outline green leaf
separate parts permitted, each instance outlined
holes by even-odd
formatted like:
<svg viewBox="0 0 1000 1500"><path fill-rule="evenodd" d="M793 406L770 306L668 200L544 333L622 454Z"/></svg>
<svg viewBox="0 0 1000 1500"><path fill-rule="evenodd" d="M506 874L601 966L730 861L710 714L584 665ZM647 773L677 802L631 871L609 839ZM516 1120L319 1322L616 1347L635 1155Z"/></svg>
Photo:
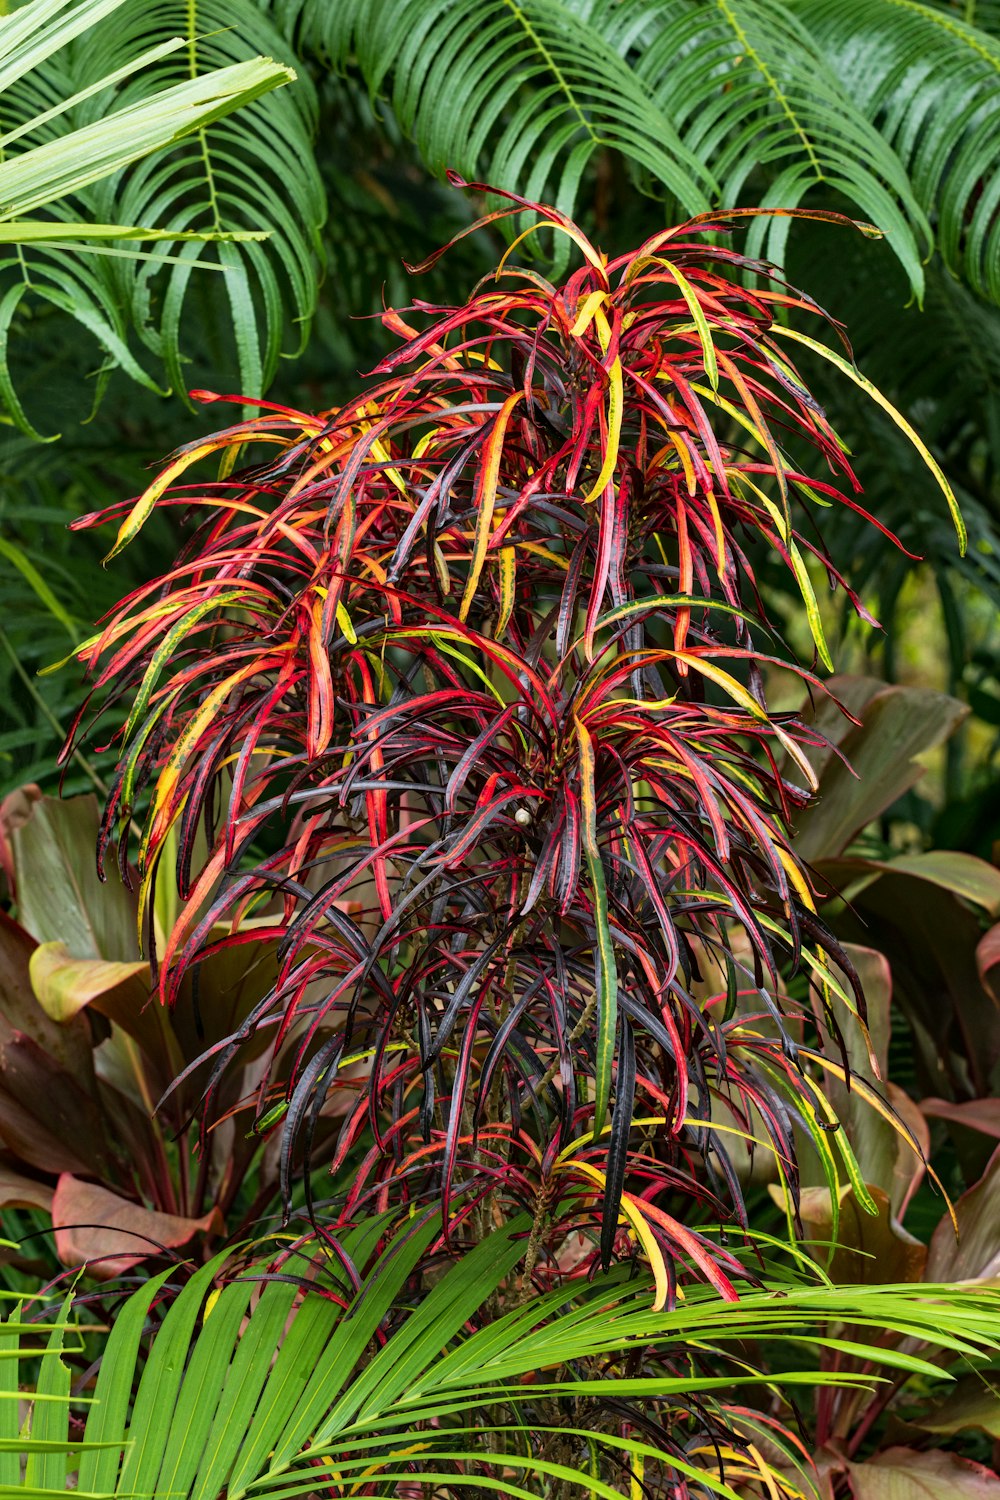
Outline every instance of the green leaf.
<svg viewBox="0 0 1000 1500"><path fill-rule="evenodd" d="M237 12L232 0L145 4L130 0L35 0L0 26L0 80L5 80L6 134L0 142L0 243L16 250L0 260L17 278L6 293L0 318L2 377L0 391L11 419L28 435L39 437L19 402L5 362L7 329L25 298L38 298L68 312L95 336L110 359L97 384L98 396L113 363L150 389L160 389L128 347L128 321L175 375L180 369L178 298L165 305L161 327L153 324L148 286L156 276L183 292L193 259L169 254L172 240L224 240L216 266L229 276L254 274L255 291L236 308L235 330L245 388L255 394L272 377L281 346L284 303L275 290L281 272L304 332L314 305L318 270L317 230L324 213L323 195L311 150L310 89L300 84L297 102L271 92L296 78L281 38L257 10ZM139 238L166 241L167 253L150 259L115 242ZM88 39L72 53L70 89L61 48L85 30ZM82 239L110 245L111 259L85 254ZM265 359L256 354L259 321L264 328ZM274 244L267 252L254 241L273 232ZM44 221L26 218L41 208L49 210ZM38 111L39 98L55 101Z"/></svg>
<svg viewBox="0 0 1000 1500"><path fill-rule="evenodd" d="M93 958L128 963L139 959L136 932L136 896L123 885L116 869L111 870L106 884L98 878L95 857L98 823L96 799L91 795L69 799L41 798L33 805L29 819L14 832L12 843L18 878L19 914L22 925L40 942L62 942L74 958Z"/></svg>
<svg viewBox="0 0 1000 1500"><path fill-rule="evenodd" d="M286 6L289 23L296 16L302 42L338 67L350 61L359 67L373 97L390 85L391 105L404 132L414 140L432 171L455 170L571 211L581 177L601 149L617 149L693 214L707 208L713 185L712 168L686 146L643 80L609 46L605 31L562 0L474 0L461 6L442 6L434 0L405 0L373 11L367 0L341 0L334 6L318 0Z"/></svg>
<svg viewBox="0 0 1000 1500"><path fill-rule="evenodd" d="M78 1479L79 1490L83 1493L103 1493L114 1489L121 1453L124 1449L126 1425L138 1353L149 1308L173 1270L169 1266L129 1296L119 1310L106 1343L85 1430L86 1441L94 1443L112 1443L121 1446L92 1451L81 1458Z"/></svg>
<svg viewBox="0 0 1000 1500"><path fill-rule="evenodd" d="M0 1449L0 1490L13 1491L17 1487L21 1474L20 1457L13 1445L19 1437L18 1382L18 1371L16 1355L20 1348L20 1337L17 1327L20 1321L22 1308L19 1302L12 1308L8 1318L0 1321L0 1438L4 1446Z"/></svg>
<svg viewBox="0 0 1000 1500"><path fill-rule="evenodd" d="M997 213L1000 167L995 145L1000 127L1000 40L970 22L975 17L913 0L790 0L790 8L808 27L853 104L869 121L878 121L881 134L901 159L922 210L936 222L938 245L947 264L980 293L1000 302L1000 217Z"/></svg>
<svg viewBox="0 0 1000 1500"><path fill-rule="evenodd" d="M24 1478L25 1488L62 1490L65 1485L67 1466L66 1447L69 1424L70 1370L61 1357L66 1329L65 1320L71 1310L72 1298L72 1294L64 1300L59 1320L53 1327L46 1344L36 1389L39 1399L32 1404L30 1420L30 1439L23 1444L27 1456Z"/></svg>
<svg viewBox="0 0 1000 1500"><path fill-rule="evenodd" d="M941 1404L919 1419L919 1425L927 1431L952 1434L975 1428L985 1432L996 1440L1000 1440L1000 1392L997 1388L995 1375L987 1371L967 1376L958 1381Z"/></svg>
<svg viewBox="0 0 1000 1500"><path fill-rule="evenodd" d="M940 849L897 857L889 862L889 868L895 873L911 875L939 886L985 910L989 916L994 918L1000 915L1000 870L983 860L962 851Z"/></svg>

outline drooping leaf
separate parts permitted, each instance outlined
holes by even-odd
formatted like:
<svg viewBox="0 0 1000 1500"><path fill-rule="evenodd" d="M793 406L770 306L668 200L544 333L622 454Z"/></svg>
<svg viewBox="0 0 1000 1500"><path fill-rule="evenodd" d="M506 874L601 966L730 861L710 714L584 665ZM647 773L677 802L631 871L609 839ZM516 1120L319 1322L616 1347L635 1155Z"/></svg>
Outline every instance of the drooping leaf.
<svg viewBox="0 0 1000 1500"><path fill-rule="evenodd" d="M947 1394L942 1402L921 1418L919 1425L927 1431L951 1435L973 1428L980 1429L996 1440L1000 1440L1000 1391L996 1390L995 1378L988 1372L962 1377Z"/></svg>
<svg viewBox="0 0 1000 1500"><path fill-rule="evenodd" d="M944 1099L928 1098L920 1100L920 1109L928 1118L947 1120L995 1138L1000 1139L1000 1099L990 1098L956 1102Z"/></svg>
<svg viewBox="0 0 1000 1500"><path fill-rule="evenodd" d="M1000 68L1000 39L976 25L974 8L961 12L920 3L902 5L886 0L791 0L791 8L810 30L855 106L876 123L905 166L914 195L927 215L938 222L937 240L946 263L975 289L997 301L1000 297L1000 221L997 212L997 162L991 148L1000 120L997 85Z"/></svg>
<svg viewBox="0 0 1000 1500"><path fill-rule="evenodd" d="M100 1186L63 1173L59 1178L51 1204L57 1252L64 1265L75 1267L87 1262L90 1274L99 1278L118 1278L157 1250L187 1245L197 1235L217 1225L218 1215L214 1208L197 1220L155 1211L129 1201Z"/></svg>

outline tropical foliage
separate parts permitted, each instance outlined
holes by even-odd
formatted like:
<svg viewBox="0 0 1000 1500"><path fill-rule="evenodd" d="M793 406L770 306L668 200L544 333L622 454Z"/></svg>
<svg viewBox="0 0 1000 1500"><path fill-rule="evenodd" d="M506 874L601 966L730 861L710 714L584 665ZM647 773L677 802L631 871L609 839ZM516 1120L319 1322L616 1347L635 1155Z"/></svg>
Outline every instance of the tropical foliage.
<svg viewBox="0 0 1000 1500"><path fill-rule="evenodd" d="M222 0L81 6L69 0L31 0L4 29L31 42L8 84L32 70L8 98L20 154L3 169L21 171L27 143L68 164L68 120L115 141L116 167L128 164L109 107L147 111L164 86L205 92L213 67L248 67L256 52L295 67L297 86L249 106L223 126L192 116L188 146L89 189L95 172L67 171L57 193L108 224L140 224L172 241L192 231L265 231L268 239L213 251L179 245L176 263L67 261L51 255L21 263L27 285L82 320L116 363L147 384L160 376L136 358L134 334L178 392L192 384L181 361L199 358L191 333L206 316L205 277L193 269L209 263L221 270L242 390L257 396L273 378L293 319L301 348L312 318L324 255L319 235L329 195L340 206L350 164L315 154L319 97L331 93L335 119L350 110L352 79L364 80L379 119L381 95L433 173L450 168L572 208L609 153L622 160L636 186L676 211L698 213L719 203L843 207L885 232L918 298L924 294L926 254L934 247L972 289L995 303L1000 295L1000 192L995 149L1000 44L991 7L888 0L667 0L522 0L521 5L413 0L374 11L364 0L265 0L250 9ZM356 249L352 219L363 237L386 194L370 176L353 187L354 201L330 248L336 267ZM789 221L761 219L751 231L751 248L782 261ZM246 89L273 86L281 71L247 73ZM4 394L15 420L26 422L8 388ZM55 19L43 45L42 11ZM85 47L72 41L83 26L90 28ZM147 136L145 151L171 137Z"/></svg>
<svg viewBox="0 0 1000 1500"><path fill-rule="evenodd" d="M76 1471L78 1493L196 1497L265 1495L439 1493L621 1495L627 1485L645 1491L731 1497L766 1474L772 1495L801 1495L813 1465L794 1439L778 1446L788 1477L765 1462L756 1444L775 1440L773 1424L724 1398L747 1340L765 1337L780 1351L807 1337L822 1344L829 1316L850 1317L856 1337L834 1341L841 1355L873 1356L880 1366L938 1376L934 1365L896 1349L870 1349L870 1329L922 1336L934 1308L937 1344L954 1353L974 1355L1000 1331L995 1297L970 1290L962 1304L930 1287L919 1298L907 1286L844 1291L787 1282L744 1298L736 1309L695 1293L665 1318L649 1314L650 1286L620 1274L579 1292L569 1312L562 1290L511 1308L469 1335L465 1326L522 1257L525 1222L513 1221L451 1265L414 1308L405 1307L406 1283L442 1226L427 1218L374 1253L384 1218L345 1235L320 1270L285 1254L282 1272L265 1283L236 1265L220 1288L225 1252L189 1279L160 1320L130 1403L145 1315L169 1287L169 1270L153 1278L124 1305L109 1337L81 1439L70 1438L70 1371L65 1356L84 1353L86 1330L56 1307L54 1320L33 1323L16 1310L0 1331L6 1354L37 1359L35 1339L47 1330L30 1439L19 1438L12 1406L5 1405L5 1480L18 1494L18 1448L26 1454L25 1493L63 1493L67 1466ZM773 1376L790 1388L807 1386L815 1377L792 1366ZM693 1374L688 1367L692 1338L714 1374ZM848 1393L863 1377L829 1375L829 1386ZM608 1361L629 1363L629 1378L608 1381ZM688 1443L662 1439L682 1424L693 1429ZM747 1390L768 1378L739 1372ZM369 1358L363 1357L380 1330L385 1339ZM573 1379L550 1374L569 1366Z"/></svg>
<svg viewBox="0 0 1000 1500"><path fill-rule="evenodd" d="M165 223L162 185L155 189L155 206L133 193L126 199L99 189L145 159L152 170L163 151L186 138L209 174L206 128L294 77L292 70L241 46L237 55L216 54L203 71L192 51L193 41L166 30L154 40L147 25L134 42L123 25L126 0L100 0L96 5L72 0L36 0L0 25L0 85L4 98L1 177L3 197L4 291L0 321L0 392L10 417L32 436L36 435L9 379L8 336L26 298L70 313L98 340L110 362L122 365L132 376L157 389L132 356L107 258L90 267L81 251L110 240L109 255L147 275L165 256L148 259L122 248L121 241L188 241L178 258L178 268L188 268L206 234L217 238L234 228L216 211L207 223L198 223L188 210L178 223ZM71 83L66 75L65 54L83 33L87 37ZM119 40L118 53L99 45L105 33ZM249 239L260 239L264 228L253 224ZM177 191L187 192L183 174L177 174ZM231 244L219 250L225 258L235 254Z"/></svg>
<svg viewBox="0 0 1000 1500"><path fill-rule="evenodd" d="M5 724L0 741L0 1253L0 1489L16 1494L521 1496L771 1500L982 1500L997 1490L1000 899L995 792L998 318L997 35L993 0L524 0L356 4L29 0L0 21L8 246L0 285Z"/></svg>
<svg viewBox="0 0 1000 1500"><path fill-rule="evenodd" d="M839 764L834 725L868 716L877 752L897 703L845 682L843 701L814 672L832 663L807 558L817 558L863 617L865 607L806 528L811 506L863 511L849 459L790 356L807 348L887 405L846 359L797 324L818 309L783 283L743 288L746 258L715 242L726 218L702 216L609 260L562 213L509 196L499 215L532 214L531 233L566 237L580 266L560 285L506 256L466 303L383 313L398 343L357 397L318 417L277 405L180 450L141 496L80 523L117 520L116 558L160 510L186 511L191 531L174 565L129 596L76 652L95 680L77 722L122 723L98 844L135 927L117 963L85 934L73 951L36 893L60 846L58 809L42 800L12 810L10 874L22 922L42 941L27 960L30 987L48 1028L33 1051L57 1059L57 1035L104 1035L131 1063L92 1069L106 1114L109 1084L162 1088L183 1161L197 1114L202 1167L174 1177L161 1140L146 1177L95 1164L40 1159L37 1120L24 1126L7 1202L48 1206L63 1260L89 1251L98 1273L234 1228L236 1158L214 1166L213 1133L230 1118L249 1141L271 1136L277 1181L251 1150L236 1154L265 1211L277 1191L307 1276L270 1266L262 1299L279 1326L330 1255L367 1314L346 1313L350 1359L336 1330L343 1293L305 1298L274 1370L246 1383L263 1311L242 1325L255 1279L227 1279L204 1342L195 1346L172 1416L158 1370L180 1370L196 1314L223 1261L207 1260L162 1322L135 1398L126 1457L83 1458L79 1482L156 1493L162 1464L182 1493L318 1483L285 1472L304 1459L377 1484L404 1484L413 1449L383 1451L394 1429L420 1427L417 1484L474 1482L511 1493L525 1464L547 1494L569 1484L610 1495L625 1453L632 1483L733 1495L732 1480L800 1494L810 1466L780 1419L765 1458L750 1435L766 1416L714 1404L723 1349L706 1346L709 1374L663 1362L657 1328L712 1308L736 1347L818 1294L775 1270L747 1209L746 1184L771 1176L787 1228L866 1256L865 1216L890 1237L921 1175L927 1129L881 1093L888 1017L871 1031L858 970L886 960L840 941L818 911L807 858L833 857L914 778L910 755L952 731L962 712L947 699L850 803L833 783L809 826L809 797ZM880 1359L911 1375L921 1346L956 1352L947 1311L878 1283L878 1314L829 1281L815 1349L845 1322L816 1412L818 1442L831 1444L860 1409L835 1388L867 1380ZM812 634L806 667L774 636L749 549L788 570ZM581 1407L602 1357L623 1361L609 1452L592 1415L585 1467ZM427 1384L406 1355L414 1326L424 1358L451 1342L461 1389ZM376 1276L374 1304L349 1246L373 1253L401 1213L416 1221ZM767 678L782 668L811 692L810 715L769 709ZM554 1386L490 1393L490 1349L508 1380L554 1365ZM385 1344L337 1399L322 1371L348 1372L379 1328ZM130 1367L109 1347L102 1366L125 1423ZM768 1357L740 1353L750 1383L797 1380ZM887 409L935 474L965 539L947 480L902 415ZM84 1440L125 1441L103 1421L100 1387ZM419 1300L410 1322L384 1323L405 1283ZM627 1359L630 1306L642 1304L641 1359ZM139 998L150 983L173 1021L153 1022ZM637 1256L651 1267L652 1287L621 1286ZM910 1255L883 1282L916 1280L926 1267ZM157 1282L125 1322L134 1343ZM196 1407L209 1363L221 1393ZM379 1433L336 1422L365 1410ZM461 1294L450 1323L437 1313L454 1286ZM560 1351L540 1364L538 1338Z"/></svg>
<svg viewBox="0 0 1000 1500"><path fill-rule="evenodd" d="M821 743L795 716L768 713L762 671L778 663L761 605L748 597L744 532L774 549L799 583L820 659L831 664L804 556L816 548L791 519L797 496L857 507L849 465L786 352L813 337L774 321L774 307L814 309L786 291L740 293L729 278L734 254L702 243L717 219L666 230L631 255L607 262L571 222L548 210L536 227L569 236L584 262L563 287L511 267L462 307L432 309L418 329L393 310L383 319L404 341L354 402L318 418L278 409L191 446L160 475L120 523L114 557L159 503L206 513L173 570L134 595L78 653L96 673L95 692L132 700L101 834L123 869L140 787L150 792L138 854L141 911L161 859L173 855L182 907L162 955L161 998L175 1006L180 982L220 946L281 943L277 983L214 1056L209 1098L247 1037L266 1027L275 1068L290 1037L299 1035L288 1082L266 1073L257 1092L256 1126L280 1108L286 1149L318 1119L343 1057L371 1053L371 1077L343 1132L336 1162L367 1125L375 1130L374 1181L399 1177L402 1150L407 1199L440 1182L446 1216L456 1178L475 1202L489 1193L500 1153L527 1156L524 1190L540 1202L589 1180L603 1186L601 1263L612 1261L620 1207L664 1253L660 1302L674 1278L669 1259L686 1250L726 1296L731 1257L699 1244L648 1196L681 1186L691 1148L712 1161L716 1192L696 1191L710 1212L745 1214L725 1140L710 1135L712 1092L722 1092L744 1123L755 1108L784 1177L795 1176L787 1106L811 1123L836 1190L838 1169L812 1089L793 1066L798 1049L773 999L783 953L815 979L819 1034L839 1042L838 1003L858 1010L830 973L829 958L851 966L816 915L807 879L783 831L815 779L802 746ZM279 456L207 486L185 472L209 454L276 443ZM775 422L795 427L844 480L846 490L787 462L776 445ZM632 1115L662 1117L663 1132L632 1181ZM707 965L720 971L707 1025L690 992ZM735 443L721 446L710 413L731 418ZM263 862L252 850L284 821ZM247 930L243 918L271 910L273 919ZM785 664L820 691L813 673Z"/></svg>

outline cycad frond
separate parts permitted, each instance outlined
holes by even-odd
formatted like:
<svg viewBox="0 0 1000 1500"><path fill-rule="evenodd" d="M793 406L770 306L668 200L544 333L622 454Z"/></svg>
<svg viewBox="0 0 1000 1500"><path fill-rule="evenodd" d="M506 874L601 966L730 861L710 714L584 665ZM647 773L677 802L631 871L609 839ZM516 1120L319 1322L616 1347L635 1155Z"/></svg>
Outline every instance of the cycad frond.
<svg viewBox="0 0 1000 1500"><path fill-rule="evenodd" d="M277 11L286 25L294 25L301 44L339 67L356 62L373 94L389 84L393 111L435 172L453 168L470 176L485 173L489 181L571 211L582 175L600 148L613 147L653 177L690 213L706 209L713 186L711 167L685 147L669 119L625 61L609 50L606 38L562 0L448 0L402 0L390 6L372 7L368 0L283 0Z"/></svg>
<svg viewBox="0 0 1000 1500"><path fill-rule="evenodd" d="M947 264L962 275L975 290L1000 302L1000 40L997 36L1000 10L993 0L962 8L923 4L916 0L792 0L792 9L812 33L857 107L876 125L904 163L921 206L935 223L938 246ZM971 15L979 25L967 24Z"/></svg>

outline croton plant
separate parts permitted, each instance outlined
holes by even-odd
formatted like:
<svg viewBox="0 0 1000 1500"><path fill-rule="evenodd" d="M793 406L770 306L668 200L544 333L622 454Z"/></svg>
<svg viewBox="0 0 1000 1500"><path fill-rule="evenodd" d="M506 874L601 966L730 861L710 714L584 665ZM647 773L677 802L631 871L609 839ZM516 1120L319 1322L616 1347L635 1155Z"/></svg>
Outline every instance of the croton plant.
<svg viewBox="0 0 1000 1500"><path fill-rule="evenodd" d="M162 860L172 858L181 905L157 964L159 999L173 1007L184 983L222 947L280 945L277 979L237 1030L212 1046L207 1105L248 1040L264 1033L272 1061L247 1108L256 1127L308 1142L332 1097L355 1094L329 1163L357 1162L340 1216L373 1202L442 1200L449 1232L518 1203L536 1216L531 1275L549 1279L570 1227L602 1226L582 1255L607 1264L639 1242L659 1274L662 1303L692 1267L733 1298L737 1260L687 1220L742 1222L741 1188L713 1108L720 1097L748 1135L759 1124L794 1203L793 1112L808 1124L832 1175L858 1176L805 1059L834 1072L845 1065L839 1016L865 1004L848 958L822 924L788 829L816 782L807 751L822 741L798 713L769 710L765 683L780 668L822 695L822 681L782 647L755 586L752 550L769 546L797 578L820 660L829 664L807 558L847 589L806 510L860 503L846 452L789 357L796 346L822 347L787 317L824 318L809 298L774 283L751 292L738 277L761 268L712 240L727 216L690 221L609 262L560 212L534 208L535 218L468 302L384 314L399 342L351 404L317 416L275 407L181 451L122 520L113 557L158 505L181 509L196 523L174 564L128 598L80 652L104 706L128 703L117 774L104 811L99 861L114 847L124 872L137 815L142 912ZM520 239L538 229L573 240L582 264L560 287L511 261ZM776 1001L788 966L808 974L806 997L791 1014ZM186 471L213 456L218 477L191 481ZM341 1075L358 1058L369 1064L363 1087ZM515 199L491 220L533 207Z"/></svg>
<svg viewBox="0 0 1000 1500"><path fill-rule="evenodd" d="M811 872L792 836L832 749L820 669L832 667L813 583L823 573L869 619L822 543L822 511L843 505L865 515L848 455L794 362L803 347L869 389L850 361L814 333L843 334L810 299L725 243L737 215L716 213L661 231L633 252L609 260L558 210L507 199L472 228L520 215L497 271L455 307L416 302L381 318L396 344L347 405L317 415L274 405L176 453L141 498L78 523L119 522L114 557L159 506L187 525L176 560L122 602L78 653L93 682L68 750L95 713L114 729L119 765L103 811L98 858L139 879L136 919L157 1004L188 1014L188 1047L168 1085L209 1138L223 1116L272 1143L287 1217L303 1184L312 1230L329 1246L374 1214L441 1214L429 1256L456 1254L513 1223L524 1224L518 1267L475 1315L480 1322L621 1263L649 1263L655 1311L709 1290L733 1302L759 1278L761 1262L743 1201L755 1158L766 1157L790 1223L798 1219L802 1143L819 1165L834 1237L845 1192L862 1214L879 1212L830 1098L850 1080L857 1036L866 1041L864 995L851 957L818 913ZM798 660L769 617L754 571L766 549L793 575L813 638L812 661ZM199 980L237 952L239 974L265 976L228 1031L199 1034ZM568 238L578 267L556 286L516 252L530 234ZM859 1068L851 1093L919 1149L917 1133L884 1102L875 1071ZM171 890L169 923L150 919L151 903ZM774 688L809 712L769 707Z"/></svg>

